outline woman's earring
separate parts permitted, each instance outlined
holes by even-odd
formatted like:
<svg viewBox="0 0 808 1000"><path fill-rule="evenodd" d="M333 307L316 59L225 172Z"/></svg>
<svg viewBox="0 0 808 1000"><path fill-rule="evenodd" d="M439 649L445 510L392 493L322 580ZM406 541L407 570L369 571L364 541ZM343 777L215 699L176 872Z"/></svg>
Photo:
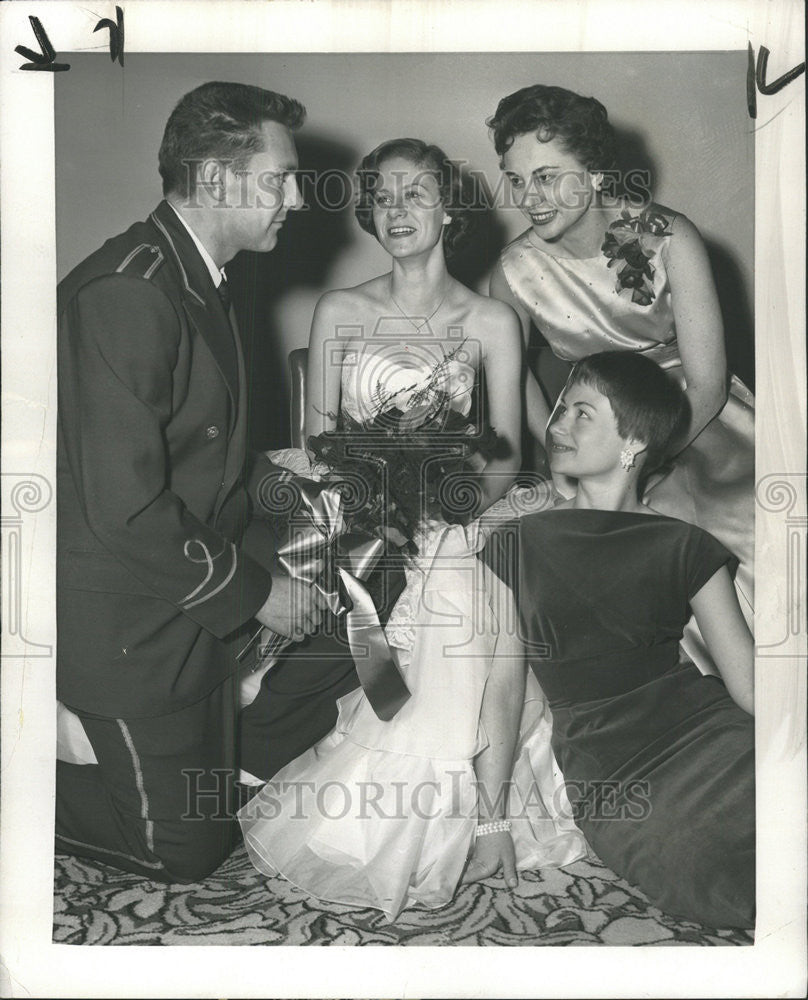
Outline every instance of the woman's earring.
<svg viewBox="0 0 808 1000"><path fill-rule="evenodd" d="M630 448L626 447L620 452L620 463L622 468L626 471L628 471L634 467L636 455Z"/></svg>

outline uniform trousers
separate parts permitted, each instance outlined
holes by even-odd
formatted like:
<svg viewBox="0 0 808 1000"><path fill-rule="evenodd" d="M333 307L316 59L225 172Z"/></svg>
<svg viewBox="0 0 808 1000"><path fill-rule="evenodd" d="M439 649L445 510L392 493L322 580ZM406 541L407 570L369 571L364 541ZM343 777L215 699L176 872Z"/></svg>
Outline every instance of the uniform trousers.
<svg viewBox="0 0 808 1000"><path fill-rule="evenodd" d="M236 780L240 767L265 780L328 734L337 721L337 699L358 687L359 681L342 624L335 635L320 633L290 647L262 680L260 692L252 704L239 714L237 675L233 675L198 702L173 713L151 718L101 718L76 709L98 760L96 766L57 762L56 851L85 857L164 882L197 882L213 872L230 854L240 833L234 814L241 804ZM404 586L404 572L395 567L377 571L371 591L383 623Z"/></svg>
<svg viewBox="0 0 808 1000"><path fill-rule="evenodd" d="M236 680L232 676L203 699L176 712L157 717L133 719L103 718L77 711L99 763L94 766L57 762L56 850L77 855L166 882L196 882L217 868L232 850L237 832L233 818L237 700Z"/></svg>

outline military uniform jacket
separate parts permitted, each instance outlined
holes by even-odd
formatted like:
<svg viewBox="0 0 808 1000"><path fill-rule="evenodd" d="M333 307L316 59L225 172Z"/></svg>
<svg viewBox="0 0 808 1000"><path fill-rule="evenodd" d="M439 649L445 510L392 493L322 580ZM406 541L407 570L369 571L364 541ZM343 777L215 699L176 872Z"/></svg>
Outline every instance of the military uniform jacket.
<svg viewBox="0 0 808 1000"><path fill-rule="evenodd" d="M271 590L271 572L238 547L250 514L250 500L244 483L247 431L244 367L240 347L204 262L172 208L165 201L143 222L107 242L63 280L58 289L58 519L57 546L58 698L71 707L107 717L146 717L169 713L201 699L235 669L237 643L226 641L259 610Z"/></svg>

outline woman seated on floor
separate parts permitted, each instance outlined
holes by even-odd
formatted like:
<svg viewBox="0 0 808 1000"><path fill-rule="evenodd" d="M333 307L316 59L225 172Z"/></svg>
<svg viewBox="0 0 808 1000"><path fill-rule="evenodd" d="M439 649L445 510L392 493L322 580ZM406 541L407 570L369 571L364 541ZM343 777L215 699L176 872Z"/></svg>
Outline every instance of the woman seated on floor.
<svg viewBox="0 0 808 1000"><path fill-rule="evenodd" d="M712 535L691 524L657 513L639 501L646 481L687 419L687 404L679 386L650 359L627 352L603 352L576 363L549 424L548 447L553 472L577 479L577 495L548 511L528 515L512 527L518 533L520 614L531 665L553 712L553 747L579 827L602 862L637 886L662 910L715 927L753 927L755 895L755 807L753 689L753 640L740 609L731 574L738 562ZM680 662L679 640L691 609L722 676L705 676L690 662ZM505 831L477 841L471 867L490 868L490 855L507 851ZM485 552L494 559L493 538Z"/></svg>

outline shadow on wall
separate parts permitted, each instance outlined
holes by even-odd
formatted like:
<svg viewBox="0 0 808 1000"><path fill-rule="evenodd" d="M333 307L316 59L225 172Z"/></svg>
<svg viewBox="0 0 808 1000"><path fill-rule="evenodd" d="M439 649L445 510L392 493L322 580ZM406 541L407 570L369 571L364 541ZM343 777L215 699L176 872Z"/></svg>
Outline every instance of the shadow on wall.
<svg viewBox="0 0 808 1000"><path fill-rule="evenodd" d="M506 229L493 209L495 196L482 172L461 168L464 204L468 206L472 214L473 227L466 242L460 245L447 263L448 269L455 278L470 288L487 295L487 277L493 268L506 241Z"/></svg>
<svg viewBox="0 0 808 1000"><path fill-rule="evenodd" d="M731 248L711 241L708 236L703 234L711 265L723 318L728 370L736 374L754 392L754 325L749 291L746 287L737 259ZM654 190L660 181L661 169L651 156L641 133L618 127L615 129L618 152L618 177L623 180L622 189L618 188L615 193L622 194L634 199L645 197ZM693 219L694 224L699 227L699 219Z"/></svg>
<svg viewBox="0 0 808 1000"><path fill-rule="evenodd" d="M625 197L634 203L646 201L651 198L659 179L659 168L651 156L644 135L640 132L623 127L614 126L617 154L615 182L610 192L608 185L608 178L604 186L604 190L617 196Z"/></svg>
<svg viewBox="0 0 808 1000"><path fill-rule="evenodd" d="M335 260L351 242L351 228L354 224L351 180L358 155L354 148L310 135L296 137L301 167L300 186L306 207L295 213L293 224L282 228L275 250L270 253L240 253L228 268L241 332L248 378L250 445L260 450L287 447L290 435L287 360L282 339L275 327L278 300L296 289L309 288L326 290L328 276Z"/></svg>
<svg viewBox="0 0 808 1000"><path fill-rule="evenodd" d="M704 238L712 268L724 324L728 372L736 374L753 393L755 386L755 354L753 313L750 303L750 291L747 287L735 256L730 248Z"/></svg>

